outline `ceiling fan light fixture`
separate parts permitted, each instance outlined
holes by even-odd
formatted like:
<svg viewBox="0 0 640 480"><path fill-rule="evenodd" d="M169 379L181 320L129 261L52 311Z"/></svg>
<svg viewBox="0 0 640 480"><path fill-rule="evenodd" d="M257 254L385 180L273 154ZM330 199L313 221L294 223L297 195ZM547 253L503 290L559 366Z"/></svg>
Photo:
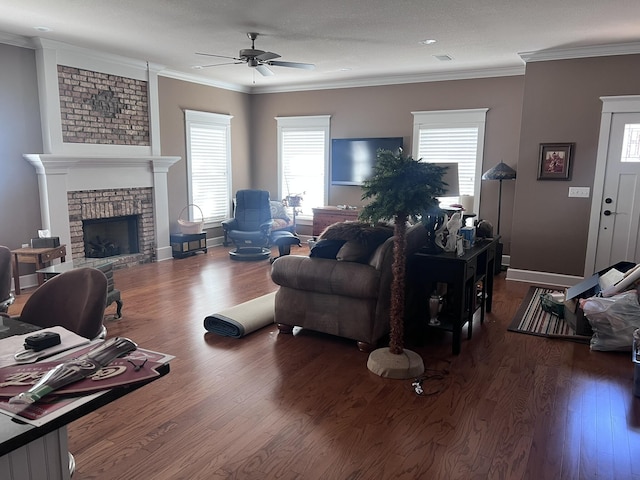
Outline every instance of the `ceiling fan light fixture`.
<svg viewBox="0 0 640 480"><path fill-rule="evenodd" d="M249 67L257 69L263 76L270 76L275 74L269 68L269 66L286 67L310 70L315 68L314 64L295 62L275 61L281 56L275 53L256 49L254 42L258 35L256 32L250 32L246 34L252 42L251 48L247 49L241 49L238 57L234 57L222 55L206 53L200 53L196 52L197 55L202 55L219 58L223 58L234 61L231 62L200 66L199 68L204 68L212 66L246 63Z"/></svg>

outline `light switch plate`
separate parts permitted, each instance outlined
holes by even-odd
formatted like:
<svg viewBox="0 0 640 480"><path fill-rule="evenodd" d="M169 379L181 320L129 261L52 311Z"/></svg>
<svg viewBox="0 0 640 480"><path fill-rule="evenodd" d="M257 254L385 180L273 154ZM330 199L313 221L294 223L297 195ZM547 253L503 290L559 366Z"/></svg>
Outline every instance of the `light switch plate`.
<svg viewBox="0 0 640 480"><path fill-rule="evenodd" d="M588 198L590 195L590 187L569 187L569 191L568 196L571 197L584 198Z"/></svg>

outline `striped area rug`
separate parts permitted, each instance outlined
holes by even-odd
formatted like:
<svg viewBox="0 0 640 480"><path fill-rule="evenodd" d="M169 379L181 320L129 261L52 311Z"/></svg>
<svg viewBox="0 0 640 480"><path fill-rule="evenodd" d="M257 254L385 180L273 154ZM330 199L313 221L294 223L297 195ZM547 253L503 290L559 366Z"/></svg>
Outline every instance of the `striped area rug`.
<svg viewBox="0 0 640 480"><path fill-rule="evenodd" d="M555 315L543 311L540 298L541 294L559 291L553 289L537 287L530 287L528 292L518 310L508 329L509 331L547 337L556 338L585 342L589 343L590 337L577 335L572 327L566 322Z"/></svg>

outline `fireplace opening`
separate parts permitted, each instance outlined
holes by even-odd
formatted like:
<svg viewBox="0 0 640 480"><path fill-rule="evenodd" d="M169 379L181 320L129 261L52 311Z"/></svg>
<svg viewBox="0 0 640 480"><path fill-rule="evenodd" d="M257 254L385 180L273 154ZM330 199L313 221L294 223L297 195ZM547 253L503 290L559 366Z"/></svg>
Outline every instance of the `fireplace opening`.
<svg viewBox="0 0 640 480"><path fill-rule="evenodd" d="M83 236L85 252L85 257L90 258L102 258L120 255L139 253L138 228L138 215L125 216L87 220L83 220Z"/></svg>

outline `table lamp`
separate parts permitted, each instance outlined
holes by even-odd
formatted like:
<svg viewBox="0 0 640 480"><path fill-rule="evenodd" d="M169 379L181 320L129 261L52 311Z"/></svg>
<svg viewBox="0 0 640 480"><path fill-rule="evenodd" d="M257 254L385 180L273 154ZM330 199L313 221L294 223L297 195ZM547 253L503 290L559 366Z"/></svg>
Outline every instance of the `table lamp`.
<svg viewBox="0 0 640 480"><path fill-rule="evenodd" d="M502 180L512 180L516 178L516 171L501 161L501 162L487 171L481 176L482 180L497 180L500 182L499 187L498 211L497 230L497 236L500 232L501 204L502 186Z"/></svg>

